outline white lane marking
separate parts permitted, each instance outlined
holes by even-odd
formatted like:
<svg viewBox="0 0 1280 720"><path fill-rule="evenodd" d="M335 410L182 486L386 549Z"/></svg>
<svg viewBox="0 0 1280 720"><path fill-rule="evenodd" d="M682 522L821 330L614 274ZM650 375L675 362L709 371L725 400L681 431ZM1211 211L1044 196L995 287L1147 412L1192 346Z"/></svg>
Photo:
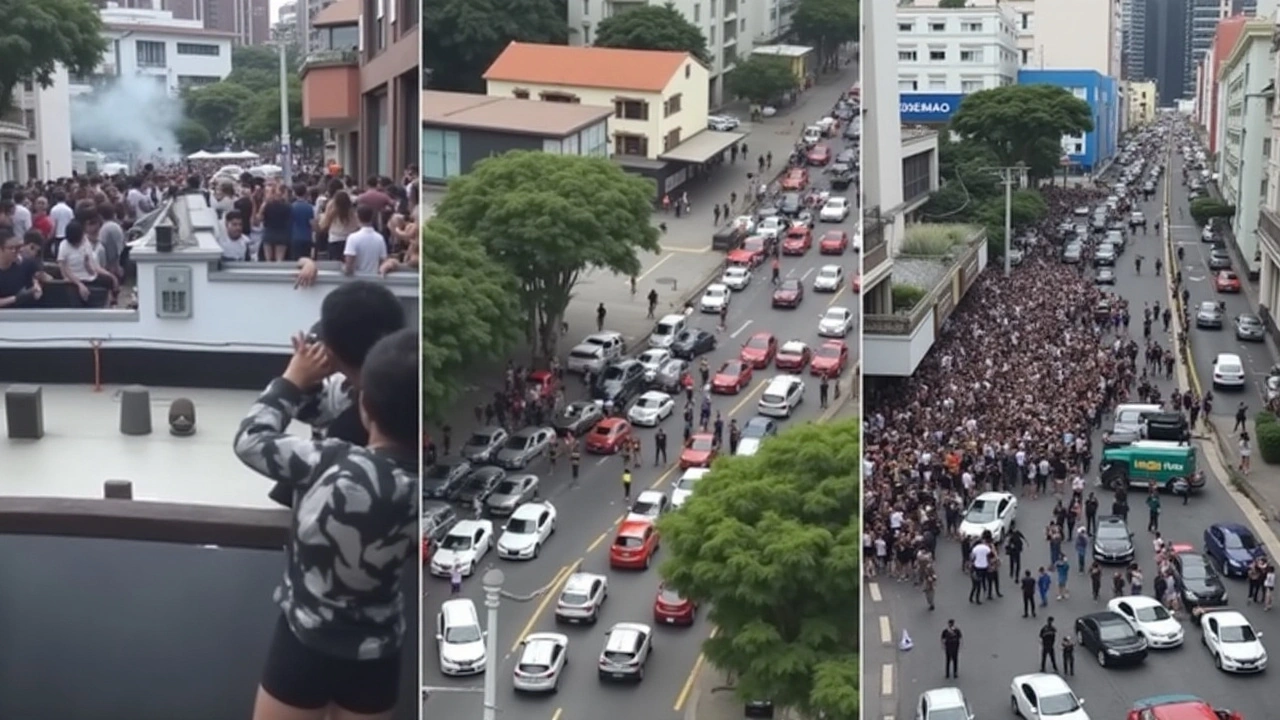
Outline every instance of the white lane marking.
<svg viewBox="0 0 1280 720"><path fill-rule="evenodd" d="M881 694L884 696L891 696L893 692L894 667L892 663L887 663L882 666L881 679Z"/></svg>
<svg viewBox="0 0 1280 720"><path fill-rule="evenodd" d="M882 596L878 583L872 582L867 584L870 596L873 602L882 602Z"/></svg>
<svg viewBox="0 0 1280 720"><path fill-rule="evenodd" d="M879 628L882 644L887 646L892 645L893 641L892 631L890 622L890 618L886 615L881 615L879 618Z"/></svg>
<svg viewBox="0 0 1280 720"><path fill-rule="evenodd" d="M642 281L655 271L668 260L675 256L669 252L668 253L659 258L657 262L652 265L649 269L645 271L636 278L637 282Z"/></svg>
<svg viewBox="0 0 1280 720"><path fill-rule="evenodd" d="M815 271L816 267L811 267L802 275L801 280L805 280Z"/></svg>
<svg viewBox="0 0 1280 720"><path fill-rule="evenodd" d="M753 321L748 319L745 323L730 335L731 338L736 338L751 325L752 325Z"/></svg>
<svg viewBox="0 0 1280 720"><path fill-rule="evenodd" d="M599 466L603 464L607 461L608 457L602 457L596 461L595 466Z"/></svg>

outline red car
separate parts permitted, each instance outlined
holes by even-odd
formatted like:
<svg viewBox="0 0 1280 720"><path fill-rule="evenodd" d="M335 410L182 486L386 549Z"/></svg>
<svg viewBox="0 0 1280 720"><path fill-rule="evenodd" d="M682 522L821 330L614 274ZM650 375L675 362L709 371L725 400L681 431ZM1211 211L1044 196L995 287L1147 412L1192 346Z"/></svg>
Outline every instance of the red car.
<svg viewBox="0 0 1280 720"><path fill-rule="evenodd" d="M421 558L424 566L428 565L430 561L432 553L432 542L429 536L424 533L421 540Z"/></svg>
<svg viewBox="0 0 1280 720"><path fill-rule="evenodd" d="M812 242L812 234L808 227L803 225L793 226L788 230L782 244L782 253L788 255L803 255L811 248Z"/></svg>
<svg viewBox="0 0 1280 720"><path fill-rule="evenodd" d="M597 424L585 438L585 444L587 451L596 454L614 454L618 452L624 440L630 440L632 435L632 427L627 420L620 418L606 418Z"/></svg>
<svg viewBox="0 0 1280 720"><path fill-rule="evenodd" d="M712 378L711 389L713 393L728 394L737 394L745 387L750 385L753 375L753 368L751 364L738 359L734 359L725 362Z"/></svg>
<svg viewBox="0 0 1280 720"><path fill-rule="evenodd" d="M554 374L547 370L536 370L528 373L526 377L526 382L529 387L536 389L539 397L545 399L554 397L558 388L558 382Z"/></svg>
<svg viewBox="0 0 1280 720"><path fill-rule="evenodd" d="M1239 277L1233 272L1229 271L1221 271L1216 274L1214 281L1215 289L1219 292L1225 292L1237 293L1241 292L1241 285Z"/></svg>
<svg viewBox="0 0 1280 720"><path fill-rule="evenodd" d="M860 293L861 287L861 276L860 272L854 274L851 283L851 289L853 293Z"/></svg>
<svg viewBox="0 0 1280 720"><path fill-rule="evenodd" d="M609 551L610 568L649 569L653 556L659 548L659 535L651 520L643 519L625 520L619 527Z"/></svg>
<svg viewBox="0 0 1280 720"><path fill-rule="evenodd" d="M727 257L730 262L753 268L763 263L766 257L766 240L759 236L751 236L744 240L742 247L730 252Z"/></svg>
<svg viewBox="0 0 1280 720"><path fill-rule="evenodd" d="M690 626L694 623L697 607L695 603L682 597L678 592L660 584L654 603L654 619L656 623Z"/></svg>
<svg viewBox="0 0 1280 720"><path fill-rule="evenodd" d="M810 371L812 375L824 375L829 378L837 377L843 373L848 362L849 352L848 346L844 341L836 340L829 340L822 344L812 358L810 365Z"/></svg>
<svg viewBox="0 0 1280 720"><path fill-rule="evenodd" d="M803 168L795 168L788 171L781 181L781 189L785 191L791 191L796 192L804 190L809 185L809 174L807 170Z"/></svg>
<svg viewBox="0 0 1280 720"><path fill-rule="evenodd" d="M772 307L796 308L801 302L803 298L804 290L802 283L798 280L794 279L788 279L782 281L772 294Z"/></svg>
<svg viewBox="0 0 1280 720"><path fill-rule="evenodd" d="M679 457L679 465L682 470L694 467L709 467L719 452L713 433L696 433L687 441Z"/></svg>
<svg viewBox="0 0 1280 720"><path fill-rule="evenodd" d="M765 332L755 333L744 345L739 358L757 369L766 368L773 359L777 351L777 340L771 333Z"/></svg>
<svg viewBox="0 0 1280 720"><path fill-rule="evenodd" d="M1204 700L1194 696L1182 694L1158 696L1137 701L1127 715L1125 720L1244 720L1243 714L1236 711L1216 709Z"/></svg>
<svg viewBox="0 0 1280 720"><path fill-rule="evenodd" d="M793 340L783 344L777 351L775 365L777 369L784 370L803 371L808 365L812 357L812 350L802 342Z"/></svg>
<svg viewBox="0 0 1280 720"><path fill-rule="evenodd" d="M844 254L848 249L850 242L849 236L845 231L837 230L826 231L820 240L819 247L820 254L827 255L837 255Z"/></svg>
<svg viewBox="0 0 1280 720"><path fill-rule="evenodd" d="M806 156L808 164L814 166L825 166L831 161L832 155L830 148L825 145L819 144L810 149Z"/></svg>

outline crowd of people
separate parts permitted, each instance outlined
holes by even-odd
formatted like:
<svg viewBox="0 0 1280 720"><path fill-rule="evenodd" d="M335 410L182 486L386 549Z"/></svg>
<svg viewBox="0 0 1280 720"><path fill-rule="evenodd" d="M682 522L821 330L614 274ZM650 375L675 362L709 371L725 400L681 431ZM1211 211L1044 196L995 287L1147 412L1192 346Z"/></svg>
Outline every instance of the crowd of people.
<svg viewBox="0 0 1280 720"><path fill-rule="evenodd" d="M237 176L205 172L186 164L162 165L147 163L131 175L81 175L55 180L3 184L0 194L0 307L125 307L133 301L120 290L131 282L129 256L132 227L177 194L200 193L217 213L216 238L225 262L298 262L301 285L313 282L321 267L315 261L334 260L350 275L378 275L418 266L418 182L416 168L410 166L398 180L375 175L363 183L321 170L296 176L289 185L281 177L245 172Z"/></svg>

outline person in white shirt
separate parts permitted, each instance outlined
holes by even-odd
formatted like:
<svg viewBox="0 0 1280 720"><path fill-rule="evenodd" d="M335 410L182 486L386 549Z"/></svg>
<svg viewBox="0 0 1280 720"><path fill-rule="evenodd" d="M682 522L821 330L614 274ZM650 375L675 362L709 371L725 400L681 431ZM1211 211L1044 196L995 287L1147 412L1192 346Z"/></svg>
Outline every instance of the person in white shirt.
<svg viewBox="0 0 1280 720"><path fill-rule="evenodd" d="M243 262L250 260L250 248L248 239L243 232L243 218L237 210L228 210L219 226L220 232L215 233L215 237L222 251L221 257L222 261Z"/></svg>
<svg viewBox="0 0 1280 720"><path fill-rule="evenodd" d="M68 226L74 219L75 215L73 210L66 202L65 194L60 191L54 194L55 203L48 213L54 224L54 241L60 241L66 239Z"/></svg>
<svg viewBox="0 0 1280 720"><path fill-rule="evenodd" d="M21 190L14 193L14 200L15 206L13 216L14 233L20 238L25 236L26 232L32 229L33 225L33 217L31 211L26 205L26 200L25 195Z"/></svg>
<svg viewBox="0 0 1280 720"><path fill-rule="evenodd" d="M371 207L362 205L357 207L357 217L362 227L347 238L344 250L344 273L348 275L356 274L367 275L377 274L383 262L389 256L386 241L380 233L373 228L375 212Z"/></svg>
<svg viewBox="0 0 1280 720"><path fill-rule="evenodd" d="M100 288L107 291L108 301L118 288L118 280L99 265L90 243L86 238L83 226L79 222L73 221L67 225L65 238L58 243L57 260L63 280L74 285L82 303L87 305L91 302L92 294L90 288Z"/></svg>
<svg viewBox="0 0 1280 720"><path fill-rule="evenodd" d="M969 597L969 603L981 604L982 593L987 581L987 575L990 569L993 549L986 543L985 539L974 545L970 552L971 574L971 589Z"/></svg>
<svg viewBox="0 0 1280 720"><path fill-rule="evenodd" d="M135 218L140 217L154 210L155 206L150 195L143 190L143 182L142 178L135 178L130 182L131 186L126 196L126 202L133 211Z"/></svg>

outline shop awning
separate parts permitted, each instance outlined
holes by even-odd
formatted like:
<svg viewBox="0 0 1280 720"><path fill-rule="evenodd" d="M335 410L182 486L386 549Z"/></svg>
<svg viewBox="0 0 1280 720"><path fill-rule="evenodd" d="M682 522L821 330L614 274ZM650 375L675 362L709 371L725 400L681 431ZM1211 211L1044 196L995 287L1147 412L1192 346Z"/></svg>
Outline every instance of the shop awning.
<svg viewBox="0 0 1280 720"><path fill-rule="evenodd" d="M746 134L742 133L710 130L704 130L686 140L670 151L658 156L660 160L693 163L703 163L745 138Z"/></svg>

